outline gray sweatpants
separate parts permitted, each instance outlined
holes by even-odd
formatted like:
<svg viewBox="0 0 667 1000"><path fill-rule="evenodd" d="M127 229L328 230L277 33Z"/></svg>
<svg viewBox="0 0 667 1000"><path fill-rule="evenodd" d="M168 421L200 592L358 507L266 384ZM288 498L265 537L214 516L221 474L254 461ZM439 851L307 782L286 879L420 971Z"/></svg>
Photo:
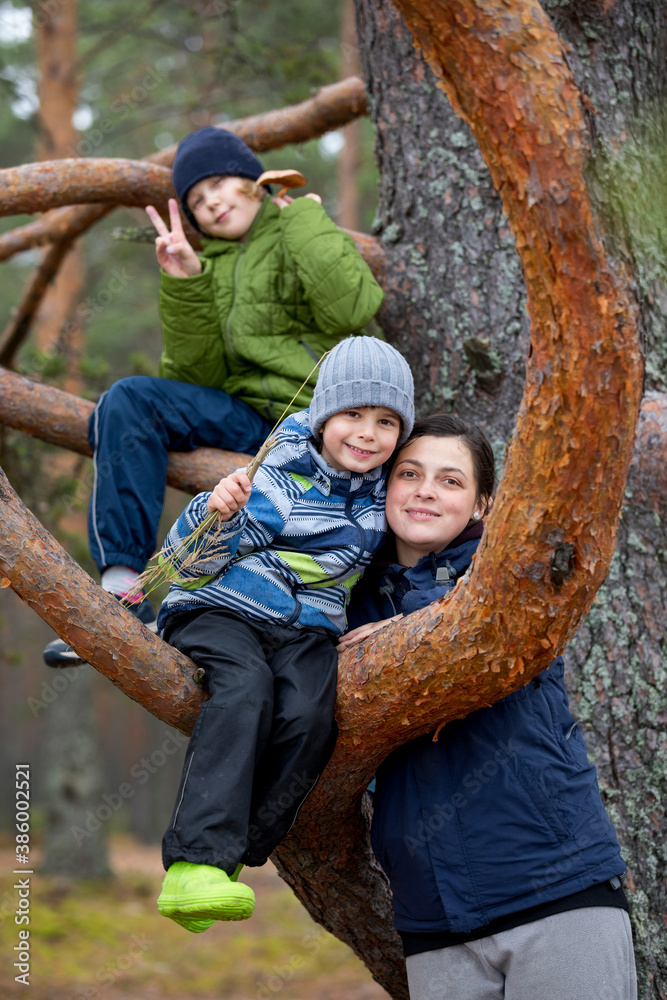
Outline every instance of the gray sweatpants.
<svg viewBox="0 0 667 1000"><path fill-rule="evenodd" d="M624 909L610 907L590 907L557 914L471 942L411 956L406 961L411 1000L637 1000L637 987L630 921Z"/></svg>

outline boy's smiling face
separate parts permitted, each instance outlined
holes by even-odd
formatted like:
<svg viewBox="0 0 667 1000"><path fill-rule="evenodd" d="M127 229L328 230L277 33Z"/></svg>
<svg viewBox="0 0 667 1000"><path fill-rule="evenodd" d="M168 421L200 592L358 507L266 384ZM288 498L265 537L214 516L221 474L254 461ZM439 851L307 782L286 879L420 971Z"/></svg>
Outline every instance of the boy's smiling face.
<svg viewBox="0 0 667 1000"><path fill-rule="evenodd" d="M345 410L331 416L320 430L322 437L322 457L334 468L341 471L364 473L382 465L389 459L395 448L402 428L401 419L393 410L385 407L359 407Z"/></svg>
<svg viewBox="0 0 667 1000"><path fill-rule="evenodd" d="M243 178L221 175L215 175L203 179L195 184L189 191L186 198L186 203L204 234L216 238L230 240L244 240L262 205L262 200L253 197L242 190Z"/></svg>

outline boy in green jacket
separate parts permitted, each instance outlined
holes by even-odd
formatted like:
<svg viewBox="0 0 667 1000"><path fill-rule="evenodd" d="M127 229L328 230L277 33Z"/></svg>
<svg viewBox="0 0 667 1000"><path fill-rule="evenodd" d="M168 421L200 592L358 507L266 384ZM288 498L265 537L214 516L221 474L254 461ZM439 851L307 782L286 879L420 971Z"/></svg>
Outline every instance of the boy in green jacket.
<svg viewBox="0 0 667 1000"><path fill-rule="evenodd" d="M255 184L264 167L242 140L230 132L206 126L181 141L173 165L173 182L186 218L202 233L203 254L199 258L185 237L175 201L170 201L170 230L151 206L146 209L157 230L156 253L162 270L159 302L164 344L159 377L134 376L117 381L100 399L91 417L89 436L95 459L95 477L89 513L90 551L100 570L102 587L122 599L155 551L158 523L163 504L168 453L206 446L253 454L296 394L286 414L308 408L317 374L299 391L321 356L350 334L360 333L379 309L383 294L349 236L338 229L325 213L316 194L297 199L270 197L270 191ZM45 648L44 659L53 666L79 662L78 656L59 638ZM148 599L134 599L132 611L151 628L156 617Z"/></svg>

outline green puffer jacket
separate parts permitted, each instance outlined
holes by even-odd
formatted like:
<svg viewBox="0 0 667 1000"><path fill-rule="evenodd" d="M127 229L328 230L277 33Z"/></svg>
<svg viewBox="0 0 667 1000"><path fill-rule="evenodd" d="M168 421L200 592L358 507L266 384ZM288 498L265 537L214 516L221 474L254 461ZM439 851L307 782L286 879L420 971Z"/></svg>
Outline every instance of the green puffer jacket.
<svg viewBox="0 0 667 1000"><path fill-rule="evenodd" d="M384 294L350 238L331 221L320 204L311 199L299 198L282 210L266 198L244 242L203 238L202 274L181 279L162 272L159 303L164 342L160 373L165 378L219 388L242 399L270 422L276 421L322 355L346 336L362 331L380 306ZM311 400L317 371L294 401L289 413L306 408Z"/></svg>

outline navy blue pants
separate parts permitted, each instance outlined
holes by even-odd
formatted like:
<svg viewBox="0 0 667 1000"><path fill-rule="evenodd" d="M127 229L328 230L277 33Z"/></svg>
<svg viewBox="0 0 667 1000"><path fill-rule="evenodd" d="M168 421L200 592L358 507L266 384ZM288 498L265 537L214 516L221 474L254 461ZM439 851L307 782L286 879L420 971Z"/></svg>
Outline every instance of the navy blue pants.
<svg viewBox="0 0 667 1000"><path fill-rule="evenodd" d="M231 874L239 862L251 866L261 866L288 832L301 806L333 751L337 731L334 716L337 670L337 656L332 633L251 622L223 609L201 609L171 616L163 633L166 640L204 668L209 699L203 703L190 740L172 819L163 840L164 868L179 860L215 866Z"/></svg>
<svg viewBox="0 0 667 1000"><path fill-rule="evenodd" d="M118 381L100 398L90 420L89 439L95 455L95 474L89 514L89 537L91 554L101 571L109 565L125 565L141 573L156 547L158 525L164 500L168 451L189 451L204 446L254 454L268 435L271 427L258 413L239 399L220 390L172 380L143 376L132 376Z"/></svg>

